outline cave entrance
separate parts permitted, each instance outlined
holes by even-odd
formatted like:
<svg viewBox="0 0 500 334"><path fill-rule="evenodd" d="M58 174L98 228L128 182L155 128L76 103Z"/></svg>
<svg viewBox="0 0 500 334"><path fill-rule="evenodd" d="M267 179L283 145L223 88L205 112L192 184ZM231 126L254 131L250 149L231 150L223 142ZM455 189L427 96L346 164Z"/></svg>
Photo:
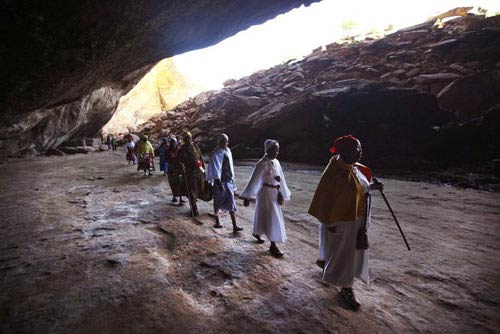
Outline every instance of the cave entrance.
<svg viewBox="0 0 500 334"><path fill-rule="evenodd" d="M499 8L490 0L476 1L454 0L445 0L441 1L425 0L410 3L391 0L381 0L374 2L366 2L362 0L352 0L347 2L335 0L324 0L306 7L297 8L264 23L250 28L207 48L196 50L162 60L126 95L122 97L113 117L103 129L104 133L116 134L134 132L139 125L158 115L167 111L184 101L204 91L221 89L226 84L255 72L299 59L331 43L357 43L367 39L378 39L399 29L420 23L451 8L474 5L478 8Z"/></svg>

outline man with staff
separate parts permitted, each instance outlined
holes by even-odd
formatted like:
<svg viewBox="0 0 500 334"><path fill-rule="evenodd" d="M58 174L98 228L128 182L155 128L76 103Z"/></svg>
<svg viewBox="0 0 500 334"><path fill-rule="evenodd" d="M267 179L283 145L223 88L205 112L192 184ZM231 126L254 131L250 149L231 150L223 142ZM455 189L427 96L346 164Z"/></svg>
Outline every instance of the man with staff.
<svg viewBox="0 0 500 334"><path fill-rule="evenodd" d="M323 280L341 288L340 295L343 301L356 310L361 305L357 299L352 288L355 277L360 279L367 284L369 279L368 266L368 243L367 232L370 222L371 201L370 190L383 190L383 184L379 182L373 183L370 168L359 164L362 153L361 144L359 140L351 135L336 138L330 151L334 154L324 171L315 193L308 212L321 222L320 233L320 241L318 265L323 267Z"/></svg>

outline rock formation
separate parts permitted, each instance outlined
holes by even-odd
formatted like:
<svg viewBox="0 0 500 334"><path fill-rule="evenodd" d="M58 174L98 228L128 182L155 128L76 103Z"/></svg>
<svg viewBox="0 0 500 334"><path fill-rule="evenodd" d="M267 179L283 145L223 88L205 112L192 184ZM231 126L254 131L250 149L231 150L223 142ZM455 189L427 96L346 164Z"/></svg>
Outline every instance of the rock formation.
<svg viewBox="0 0 500 334"><path fill-rule="evenodd" d="M196 87L194 83L190 82L178 71L172 58L168 58L161 61L148 72L129 93L122 97L113 116L103 129L103 133L112 134L125 133L164 111L169 110L187 99L187 98L203 91L202 87Z"/></svg>
<svg viewBox="0 0 500 334"><path fill-rule="evenodd" d="M68 139L95 135L113 115L120 97L128 92L158 60L180 53L214 44L254 24L258 24L303 4L308 5L315 0L248 1L244 0L190 1L179 0L165 1L144 0L138 1L113 0L104 2L95 0L55 1L36 3L29 1L5 1L2 6L3 18L1 22L2 44L0 51L0 72L2 76L0 87L0 151L2 155L11 155L23 150L42 151Z"/></svg>
<svg viewBox="0 0 500 334"><path fill-rule="evenodd" d="M352 133L365 143L366 159L371 162L389 161L391 165L406 166L423 159L434 162L463 160L463 152L471 153L470 158L491 160L499 154L498 143L483 148L483 142L499 143L498 135L484 130L489 125L482 118L488 110L500 102L500 17L486 18L470 14L450 20L440 27L432 21L398 31L379 40L370 40L344 45L334 43L318 49L302 60L288 62L238 80L228 80L223 89L217 92L206 92L147 122L139 129L158 137L179 132L181 128L188 128L197 136L203 148L210 149L214 144L214 137L221 131L227 132L240 157L256 157L262 154L261 144L266 137L274 137L282 142L282 158L296 161L323 162L328 158L328 147L335 136Z"/></svg>

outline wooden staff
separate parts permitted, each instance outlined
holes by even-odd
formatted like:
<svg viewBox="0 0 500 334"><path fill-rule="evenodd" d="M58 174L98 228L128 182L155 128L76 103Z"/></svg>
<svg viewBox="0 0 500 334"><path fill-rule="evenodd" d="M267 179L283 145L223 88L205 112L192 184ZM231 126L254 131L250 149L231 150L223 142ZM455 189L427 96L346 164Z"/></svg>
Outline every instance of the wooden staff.
<svg viewBox="0 0 500 334"><path fill-rule="evenodd" d="M191 199L191 194L188 183L186 175L185 168L184 164L181 163L182 171L182 177L184 178L185 182L186 189L189 205L192 218L196 218L195 217L192 206Z"/></svg>
<svg viewBox="0 0 500 334"><path fill-rule="evenodd" d="M404 233L403 232L401 227L391 207L383 191L379 189L380 192L386 204L389 209L400 232L409 251L411 250ZM376 178L373 178L374 185L375 184L380 184L380 180L379 182Z"/></svg>

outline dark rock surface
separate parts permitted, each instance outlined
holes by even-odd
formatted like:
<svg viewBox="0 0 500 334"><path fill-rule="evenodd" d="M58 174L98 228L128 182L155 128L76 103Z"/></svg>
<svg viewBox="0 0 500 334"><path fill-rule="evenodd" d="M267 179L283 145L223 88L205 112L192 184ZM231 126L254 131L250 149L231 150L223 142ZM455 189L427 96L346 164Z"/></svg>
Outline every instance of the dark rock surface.
<svg viewBox="0 0 500 334"><path fill-rule="evenodd" d="M262 154L262 143L267 138L277 138L281 143L281 158L304 162L325 162L329 156L328 148L333 138L350 132L360 138L365 148L364 160L368 162L400 167L430 165L441 168L450 163L459 164L468 159L490 162L500 154L498 127L493 131L487 129L489 122L481 121L489 109L500 102L500 29L495 27L496 21L472 15L467 15L449 22L441 28L429 22L399 31L379 40L342 45L335 43L326 46L326 50L317 49L303 60L288 62L238 80L228 80L222 90L200 94L161 116L152 119L138 129L156 138L179 132L183 128L191 129L204 149L211 150L217 133L226 132L243 157L257 157ZM477 31L468 24L472 22L484 22Z"/></svg>
<svg viewBox="0 0 500 334"><path fill-rule="evenodd" d="M3 1L1 26L0 71L2 78L0 85L0 151L2 155L9 155L27 149L44 151L68 139L95 135L108 121L114 113L118 99L128 91L157 61L170 56L216 43L254 24L258 24L303 4L309 5L313 0L246 1L242 0L192 1L165 1L147 0L137 1L58 0L41 2L31 1Z"/></svg>

